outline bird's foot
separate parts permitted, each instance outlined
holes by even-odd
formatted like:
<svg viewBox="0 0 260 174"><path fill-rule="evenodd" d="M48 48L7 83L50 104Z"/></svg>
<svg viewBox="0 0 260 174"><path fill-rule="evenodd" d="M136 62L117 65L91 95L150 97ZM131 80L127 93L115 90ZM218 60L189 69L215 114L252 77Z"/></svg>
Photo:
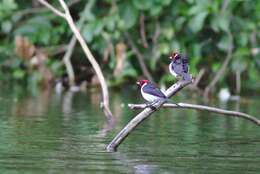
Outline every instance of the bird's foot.
<svg viewBox="0 0 260 174"><path fill-rule="evenodd" d="M157 107L154 105L158 102L156 101L152 101L154 102L150 102L146 103L146 107L148 107L152 109L153 110L157 110Z"/></svg>
<svg viewBox="0 0 260 174"><path fill-rule="evenodd" d="M151 104L150 109L152 109L154 111L158 110L157 109L157 107L156 107L152 105Z"/></svg>

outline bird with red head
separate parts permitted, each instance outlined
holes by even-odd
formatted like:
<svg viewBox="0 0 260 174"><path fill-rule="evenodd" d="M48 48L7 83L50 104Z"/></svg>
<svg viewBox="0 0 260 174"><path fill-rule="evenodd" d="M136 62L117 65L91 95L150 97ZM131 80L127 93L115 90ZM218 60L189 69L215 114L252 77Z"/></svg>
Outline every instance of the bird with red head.
<svg viewBox="0 0 260 174"><path fill-rule="evenodd" d="M141 93L143 97L146 101L151 102L159 101L160 100L165 99L167 98L163 92L154 84L148 80L141 79L143 80L137 80L137 84L141 89Z"/></svg>

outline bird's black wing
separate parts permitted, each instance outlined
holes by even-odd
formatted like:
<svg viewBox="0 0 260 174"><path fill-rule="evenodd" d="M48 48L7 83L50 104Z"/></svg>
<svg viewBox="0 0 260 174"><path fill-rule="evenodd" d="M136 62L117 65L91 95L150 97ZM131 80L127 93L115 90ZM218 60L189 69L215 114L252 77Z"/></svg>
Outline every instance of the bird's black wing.
<svg viewBox="0 0 260 174"><path fill-rule="evenodd" d="M182 59L183 71L183 72L188 73L189 69L188 62L188 57L184 56Z"/></svg>
<svg viewBox="0 0 260 174"><path fill-rule="evenodd" d="M154 95L155 96L162 98L166 98L165 94L158 88L153 84L151 83L149 83L143 87L143 92Z"/></svg>

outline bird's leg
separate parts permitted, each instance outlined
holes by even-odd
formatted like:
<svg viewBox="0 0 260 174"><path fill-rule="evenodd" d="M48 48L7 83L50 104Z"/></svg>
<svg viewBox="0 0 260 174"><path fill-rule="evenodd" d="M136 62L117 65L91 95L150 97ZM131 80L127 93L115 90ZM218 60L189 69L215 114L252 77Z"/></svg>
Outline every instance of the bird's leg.
<svg viewBox="0 0 260 174"><path fill-rule="evenodd" d="M146 106L144 107L150 107L151 106L153 102L146 102L145 104Z"/></svg>
<svg viewBox="0 0 260 174"><path fill-rule="evenodd" d="M154 106L159 100L153 100L155 101L145 103L146 107L148 107L152 109L152 110L156 110L157 108L158 107Z"/></svg>

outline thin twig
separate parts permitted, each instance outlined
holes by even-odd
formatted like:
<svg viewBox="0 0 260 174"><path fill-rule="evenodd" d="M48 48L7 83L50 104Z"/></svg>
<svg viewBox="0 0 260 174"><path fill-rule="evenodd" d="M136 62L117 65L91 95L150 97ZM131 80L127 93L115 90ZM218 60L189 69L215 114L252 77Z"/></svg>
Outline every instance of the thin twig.
<svg viewBox="0 0 260 174"><path fill-rule="evenodd" d="M126 32L125 35L127 39L128 43L130 46L132 50L136 56L141 67L143 73L146 78L152 82L154 82L154 81L151 75L148 70L144 61L144 57L143 56L137 48L134 43L130 35L128 35L130 34Z"/></svg>
<svg viewBox="0 0 260 174"><path fill-rule="evenodd" d="M112 114L109 108L109 95L107 85L104 77L99 65L94 57L91 52L86 43L81 35L74 22L71 16L68 8L63 0L59 0L59 1L65 12L66 18L67 21L71 29L75 35L79 42L83 50L91 64L94 69L97 76L101 85L103 96L103 102L101 105L101 106L103 109L106 116L111 117L112 117Z"/></svg>
<svg viewBox="0 0 260 174"><path fill-rule="evenodd" d="M72 18L68 8L64 0L59 0L60 3L65 12L65 15L63 12L62 15L59 13L56 12L60 12L44 0L39 0L42 4L49 8L56 14L65 18L70 27L80 44L83 50L91 64L98 78L101 85L102 92L103 96L103 101L101 104L101 106L104 112L107 117L112 117L112 114L109 108L109 95L107 85L104 77L99 65L94 57L91 52L87 45L76 26Z"/></svg>
<svg viewBox="0 0 260 174"><path fill-rule="evenodd" d="M152 38L152 44L153 42L152 47L151 56L157 61L159 59L160 55L158 51L158 46L157 42L160 34L160 25L158 21L156 20L155 26L155 30ZM168 68L167 69L168 71Z"/></svg>
<svg viewBox="0 0 260 174"><path fill-rule="evenodd" d="M152 42L154 45L157 44L158 37L159 37L161 32L160 29L160 23L157 21L156 20L155 26L155 30L154 34L152 38Z"/></svg>
<svg viewBox="0 0 260 174"><path fill-rule="evenodd" d="M208 98L209 93L216 84L221 78L225 72L227 68L227 66L230 61L232 57L233 47L233 37L231 33L229 32L228 32L230 43L228 47L227 55L224 61L224 62L219 70L216 74L213 79L210 83L205 89L204 94L204 98Z"/></svg>
<svg viewBox="0 0 260 174"><path fill-rule="evenodd" d="M75 35L73 35L68 45L67 50L63 58L63 61L66 67L69 79L69 84L70 86L74 86L75 84L75 76L72 64L71 63L71 57L75 47L77 39ZM85 6L83 12L83 14L85 14L85 12L91 9L94 3L94 1L92 0L93 1L88 1ZM86 19L86 15L84 15L79 19L79 24L78 26L81 31L82 26Z"/></svg>
<svg viewBox="0 0 260 174"><path fill-rule="evenodd" d="M252 122L260 126L260 120L255 117L245 113L235 111L227 110L222 109L208 106L192 104L184 103L180 103L174 104L170 103L166 103L161 107L167 108L171 108L188 109L193 109L202 111L206 111L220 114L229 116L242 118ZM147 107L145 104L128 104L128 107L132 109L143 109Z"/></svg>
<svg viewBox="0 0 260 174"><path fill-rule="evenodd" d="M235 74L237 75L235 75L236 77L236 91L237 95L239 95L241 90L241 73L238 69Z"/></svg>
<svg viewBox="0 0 260 174"><path fill-rule="evenodd" d="M147 118L153 113L157 110L167 101L164 100L162 100L158 102L156 106L156 110L154 110L150 108L146 108L132 119L115 137L110 143L107 147L106 149L111 152L117 150L117 148L130 133L143 121ZM170 97L174 95L184 87L193 82L191 81L179 81L173 85L165 92L166 96L170 98Z"/></svg>
<svg viewBox="0 0 260 174"><path fill-rule="evenodd" d="M227 8L228 6L229 0L224 0L223 4L222 2L221 10L221 14L223 14Z"/></svg>
<svg viewBox="0 0 260 174"><path fill-rule="evenodd" d="M195 79L194 83L193 83L195 88L197 88L199 83L201 80L206 71L205 72L205 68L204 68L200 69L200 70L197 77Z"/></svg>
<svg viewBox="0 0 260 174"><path fill-rule="evenodd" d="M67 50L63 58L63 61L65 65L68 75L69 80L69 84L70 86L74 86L75 84L75 76L72 64L71 63L71 57L75 47L77 39L75 36L76 35L73 35L68 45Z"/></svg>
<svg viewBox="0 0 260 174"><path fill-rule="evenodd" d="M52 11L52 12L61 17L66 18L65 14L64 13L60 11L56 8L47 2L48 1L42 0L38 0L40 3L44 5Z"/></svg>
<svg viewBox="0 0 260 174"><path fill-rule="evenodd" d="M46 7L36 7L34 8L29 8L21 10L16 12L15 15L20 16L22 17L30 14L39 13L43 13L48 11L49 9ZM72 0L67 3L68 7L70 7L76 4L82 0Z"/></svg>
<svg viewBox="0 0 260 174"><path fill-rule="evenodd" d="M190 90L194 90L195 91L200 95L204 94L203 93L203 92L198 86L202 78L206 71L205 72L205 68L201 68L198 74L195 78L194 82L188 87Z"/></svg>
<svg viewBox="0 0 260 174"><path fill-rule="evenodd" d="M145 26L145 17L143 13L142 13L140 17L140 28L141 40L144 47L144 48L148 48L148 45L146 37Z"/></svg>

